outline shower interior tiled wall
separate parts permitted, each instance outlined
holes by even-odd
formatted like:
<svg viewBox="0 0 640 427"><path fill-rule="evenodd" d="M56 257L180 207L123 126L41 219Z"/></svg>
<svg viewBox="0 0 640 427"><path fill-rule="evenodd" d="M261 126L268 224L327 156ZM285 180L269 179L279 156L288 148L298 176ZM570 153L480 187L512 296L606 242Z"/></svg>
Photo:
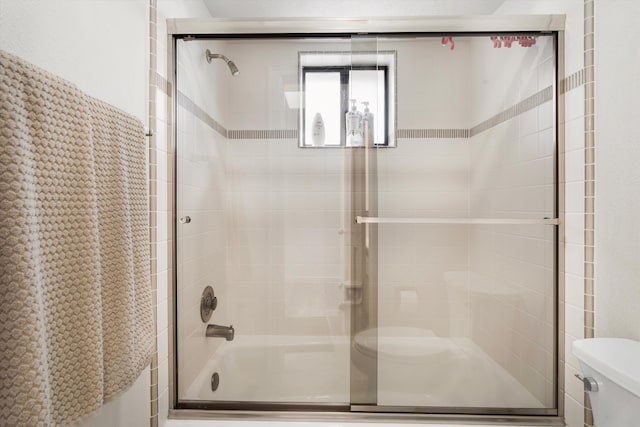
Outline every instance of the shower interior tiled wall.
<svg viewBox="0 0 640 427"><path fill-rule="evenodd" d="M283 156L294 157L297 170L288 171L301 180L282 190L293 195L310 186L321 192L336 186L317 177L338 165L330 152L320 153L298 149L295 141L276 139L237 139L230 130L244 129L248 113L250 129L291 129L296 123L273 120L261 124L257 113L254 120L250 117L251 104L230 103L224 82L228 82L227 70L207 68L200 50L194 47L191 55L179 58L179 64L203 73L187 82L178 102L179 134L193 141L191 156L214 159L209 165L195 161L191 170L181 177L184 202L189 203L189 193L210 195L211 205L204 206L199 214L215 217L230 211L241 212L231 232L220 229L221 221L213 221L207 229L195 228L187 239L203 239L196 253L179 253L179 263L194 263L203 256L216 261L206 264L207 271L193 270L193 276L183 278L178 292L187 303L182 309L194 314L183 322L178 350L192 357L179 377L188 385L203 364L198 353L215 351L215 346L199 335L200 320L196 310L204 276L216 277L216 292L227 305L220 305L216 313L222 325L227 319L239 329L256 333L296 333L278 314L288 301L276 297L299 298L292 289L270 294L256 276L273 284L278 272L266 271L265 254L239 237L251 234L252 239L268 238L256 225L264 183L261 159ZM583 337L584 289L584 90L580 80L583 73L582 42L582 3L565 1L564 10L550 10L549 13L568 13L565 75L574 77L561 83L565 106L565 153L560 153L566 166L562 184L566 185L566 234L565 293L559 295L565 307L565 352L561 352L561 363L566 359L564 402L568 426L581 426L583 421L583 395L581 385L574 377L579 365L570 354L571 341ZM206 10L163 10L159 4L156 100L157 209L158 401L160 425L168 410L170 378L168 324L170 317L171 295L167 291L171 277L170 194L173 177L169 176L173 159L167 131L170 120L167 107L171 90L166 81L166 53L164 18L207 13ZM461 162L460 169L467 167L471 159L483 159L478 147L491 145L491 135L505 131L516 142L517 151L504 150L503 165L549 161L549 102L544 102L524 113L466 139L401 139L399 145L435 162ZM537 74L550 71L544 69L530 70L524 67L512 93L507 94L495 105L472 106L455 116L440 117L436 122L412 121L408 104L404 112L404 129L468 129L481 122L477 111L490 111L497 114L545 89L538 85ZM526 333L536 329L536 322L548 322L548 318L536 319L526 315L530 323L513 326L524 330L503 330L523 339L513 347L518 352L517 363L507 368L517 377L537 377L540 385L550 380L549 366L536 366L537 355L550 352L548 339ZM452 212L471 209L478 212L498 208L474 203L474 195L493 191L473 176L473 169L470 174L447 177ZM521 266L524 257L536 260L527 264L532 270L549 268L548 235L523 235L517 231L504 234L494 233L489 226L476 230L516 250L521 239L539 239L537 253L516 253L511 262ZM463 233L458 237L440 245L436 235L433 248L420 248L432 254L438 245L438 261L447 264L447 255L465 246L474 247L475 233ZM325 247L312 258L301 258L298 262L300 269L319 268L318 276L328 275L326 268L339 268L339 264L325 257L336 248ZM339 224L323 222L322 215L313 218L314 209L328 209L339 200L327 200L319 207L310 206L293 197L291 203L302 203L318 225L311 231L314 238ZM506 348L482 331L495 326L479 320L477 331L486 350L500 361ZM458 329L469 332L473 300L460 301ZM340 329L338 316L329 322L307 321L301 328L321 333ZM529 299L535 307L522 306L518 310L549 313L550 295ZM420 295L433 285L427 278L435 272L418 271L422 266L414 264L410 274L427 274L420 287L410 287ZM321 304L332 303L321 280L308 284L321 298ZM291 233L287 238L293 254L310 236ZM312 155L325 157L324 170L310 170L305 159ZM257 310L267 310L260 315L271 321L257 325L246 320ZM237 254L229 263L218 250L233 238L228 251ZM246 82L244 100L255 97L259 87ZM468 259L480 267L489 265L471 250ZM387 184L400 186L408 202L412 190L399 181ZM289 224L304 229L301 215L292 215ZM472 89L468 82L459 82L460 98ZM511 307L496 299L492 308L503 312ZM425 310L437 326L439 314L436 310ZM490 253L494 264L504 257L504 253ZM503 13L528 13L514 6ZM237 192L242 199L233 198L236 187L250 192ZM239 57L234 61L250 64L252 59ZM395 266L390 257L386 267L390 273ZM540 399L550 399L542 392L534 392ZM387 187L390 197L399 187ZM399 300L401 289L389 298ZM457 192L466 194L455 202ZM254 269L248 278L248 265ZM389 150L389 156L400 154ZM479 319L489 319L477 313Z"/></svg>

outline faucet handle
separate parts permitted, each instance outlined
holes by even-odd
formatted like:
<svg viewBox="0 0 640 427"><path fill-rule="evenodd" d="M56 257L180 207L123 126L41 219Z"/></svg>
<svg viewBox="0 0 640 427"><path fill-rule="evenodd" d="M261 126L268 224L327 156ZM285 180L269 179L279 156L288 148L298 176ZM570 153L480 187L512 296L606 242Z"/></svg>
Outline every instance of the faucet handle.
<svg viewBox="0 0 640 427"><path fill-rule="evenodd" d="M204 290L201 297L200 311L201 319L204 323L207 323L211 317L212 311L216 310L217 304L217 299L211 286L207 286Z"/></svg>

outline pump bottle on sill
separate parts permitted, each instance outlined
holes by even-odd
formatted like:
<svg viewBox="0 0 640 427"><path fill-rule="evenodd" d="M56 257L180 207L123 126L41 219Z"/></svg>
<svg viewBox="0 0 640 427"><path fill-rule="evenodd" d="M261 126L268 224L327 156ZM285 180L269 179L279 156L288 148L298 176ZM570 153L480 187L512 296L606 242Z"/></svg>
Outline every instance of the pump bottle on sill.
<svg viewBox="0 0 640 427"><path fill-rule="evenodd" d="M313 118L312 131L312 146L317 147L322 147L325 143L325 127L323 119L321 114L318 111Z"/></svg>
<svg viewBox="0 0 640 427"><path fill-rule="evenodd" d="M374 137L374 115L370 111L369 106L369 102L366 101L361 103L364 105L364 111L362 117L362 121L363 135L369 139L364 141L364 142L370 146L373 146L375 142Z"/></svg>
<svg viewBox="0 0 640 427"><path fill-rule="evenodd" d="M350 99L351 105L350 111L346 112L346 146L350 147L359 146L363 146L362 125L362 113L357 111L356 103L356 99Z"/></svg>

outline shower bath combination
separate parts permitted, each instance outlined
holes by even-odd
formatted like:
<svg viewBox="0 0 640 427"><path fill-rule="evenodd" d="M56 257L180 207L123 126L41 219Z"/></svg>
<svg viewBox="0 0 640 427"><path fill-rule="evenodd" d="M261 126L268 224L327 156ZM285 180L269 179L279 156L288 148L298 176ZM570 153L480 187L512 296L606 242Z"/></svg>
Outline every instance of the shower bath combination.
<svg viewBox="0 0 640 427"><path fill-rule="evenodd" d="M562 117L556 117L556 75L562 75L562 18L543 17L452 23L456 49L442 49L442 32L427 32L440 21L312 23L213 22L208 26L177 21L171 53L176 100L174 157L173 301L175 313L172 406L176 411L209 410L213 416L238 411L341 413L354 418L397 413L423 419L447 416L455 421L474 419L490 423L556 423L563 415L560 391L564 385L558 349L563 349L563 312L559 302L563 197L558 174ZM366 100L375 116L375 142L350 144L345 125L350 99ZM243 84L230 84L226 72L213 72L202 60L203 51L208 62L223 59L233 77L239 73L235 60L243 66ZM514 37L535 37L536 45L495 49L490 35L504 41ZM215 286L215 291L199 308L217 308L211 320L197 311L203 286ZM324 134L321 142L313 141L314 116L322 116Z"/></svg>
<svg viewBox="0 0 640 427"><path fill-rule="evenodd" d="M212 59L221 59L226 62L227 65L233 77L239 74L239 70L235 63L225 56L226 55L213 53L208 49L206 51L206 58L208 63L211 63Z"/></svg>

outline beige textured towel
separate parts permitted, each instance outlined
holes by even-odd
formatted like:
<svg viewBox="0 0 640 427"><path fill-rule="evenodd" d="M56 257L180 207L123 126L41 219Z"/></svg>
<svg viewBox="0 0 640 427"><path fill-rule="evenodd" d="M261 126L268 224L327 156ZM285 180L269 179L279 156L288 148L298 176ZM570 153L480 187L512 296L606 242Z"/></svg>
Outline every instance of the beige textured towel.
<svg viewBox="0 0 640 427"><path fill-rule="evenodd" d="M154 335L152 317L150 286L150 268L146 147L143 126L137 119L99 100L88 98L91 120L95 165L99 226L102 285L103 342L104 350L104 399L108 401L131 384L150 360Z"/></svg>
<svg viewBox="0 0 640 427"><path fill-rule="evenodd" d="M83 94L70 84L6 54L0 52L0 321L0 419L12 426L67 425L99 408L102 403L102 325L100 313L101 299L99 283L99 242L89 115Z"/></svg>
<svg viewBox="0 0 640 427"><path fill-rule="evenodd" d="M124 390L137 376L148 361L152 343L152 323L149 281L148 223L140 207L147 202L142 126L119 114L96 110L98 103L86 97L72 85L0 50L0 423L13 426L74 425L96 411L104 401ZM123 130L110 131L116 122ZM118 219L128 226L114 226ZM137 125L139 135L131 134Z"/></svg>

